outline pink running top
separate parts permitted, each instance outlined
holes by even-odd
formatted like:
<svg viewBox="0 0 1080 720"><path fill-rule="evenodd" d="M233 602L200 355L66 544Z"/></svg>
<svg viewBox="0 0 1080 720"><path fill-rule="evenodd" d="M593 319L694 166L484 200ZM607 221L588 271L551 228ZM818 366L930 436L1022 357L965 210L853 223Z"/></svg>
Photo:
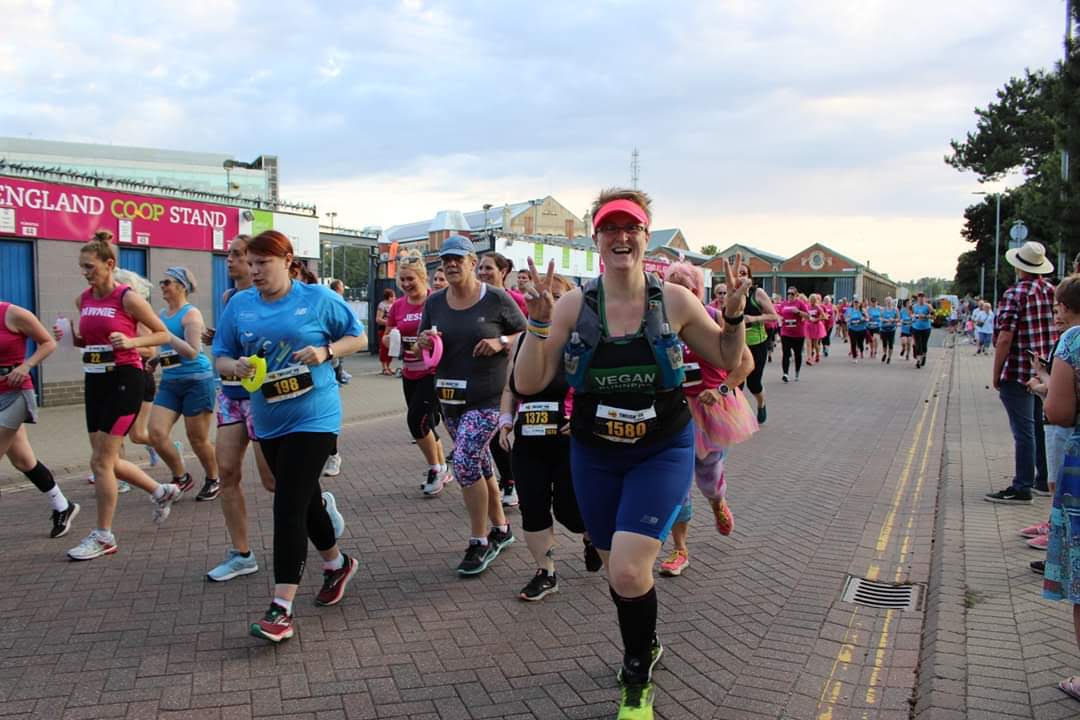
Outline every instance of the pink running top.
<svg viewBox="0 0 1080 720"><path fill-rule="evenodd" d="M0 372L5 376L13 368L23 363L26 357L27 339L25 335L9 330L7 326L6 316L11 303L5 302L0 302ZM11 387L4 378L0 376L0 393L14 392L24 390L33 390L33 380L28 375L20 387Z"/></svg>
<svg viewBox="0 0 1080 720"><path fill-rule="evenodd" d="M401 334L401 356L403 363L403 375L406 379L415 380L436 372L435 368L427 368L416 345L419 332L419 327L426 300L416 304L410 303L407 296L397 298L386 314L387 320L386 331L396 327Z"/></svg>
<svg viewBox="0 0 1080 720"><path fill-rule="evenodd" d="M806 322L801 316L800 312L807 313L809 309L807 304L800 300L782 302L778 307L777 310L781 318L781 324L780 333L782 337L806 337L806 332L805 326Z"/></svg>
<svg viewBox="0 0 1080 720"><path fill-rule="evenodd" d="M113 292L104 298L95 298L91 288L85 289L80 299L80 308L79 331L84 341L84 368L88 367L85 358L90 352L91 348L100 348L104 354L112 352L115 366L131 366L142 368L142 361L137 349L113 349L109 337L112 332L120 332L132 338L137 336L137 322L123 307L123 296L130 289L128 285L118 284Z"/></svg>
<svg viewBox="0 0 1080 720"><path fill-rule="evenodd" d="M708 363L702 359L684 343L683 347L684 365L686 376L683 386L684 394L689 397L696 397L704 390L718 388L727 379L727 372ZM714 321L718 319L719 311L709 305L705 307Z"/></svg>

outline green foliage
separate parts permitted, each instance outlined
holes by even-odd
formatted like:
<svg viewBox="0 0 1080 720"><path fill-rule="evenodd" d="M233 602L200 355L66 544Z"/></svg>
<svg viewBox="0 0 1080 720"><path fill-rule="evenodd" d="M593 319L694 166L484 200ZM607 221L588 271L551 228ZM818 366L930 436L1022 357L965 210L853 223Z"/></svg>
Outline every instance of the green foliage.
<svg viewBox="0 0 1080 720"><path fill-rule="evenodd" d="M976 108L976 129L960 141L951 141L952 152L944 161L958 170L974 172L981 182L996 181L1011 173L1020 173L1024 182L1006 192L1001 199L999 294L1013 280L1013 269L1005 263L1003 255L1009 244L1009 230L1015 219L1022 219L1029 229L1029 239L1043 242L1052 261L1057 265L1057 251L1063 251L1069 261L1080 248L1080 176L1076 170L1080 161L1080 44L1069 49L1069 61L1056 64L1053 70L1026 70L1022 76L1010 78L985 108ZM986 266L987 296L992 295L996 198L987 194L982 201L965 209L963 235L974 247L959 257L952 290L957 294L978 293L980 268ZM1067 180L1062 178L1061 149L1068 148L1071 167ZM1080 2L1073 5L1074 16L1080 20Z"/></svg>
<svg viewBox="0 0 1080 720"><path fill-rule="evenodd" d="M700 253L707 256L712 257L718 253L719 249L717 245L713 244L706 244L700 249Z"/></svg>

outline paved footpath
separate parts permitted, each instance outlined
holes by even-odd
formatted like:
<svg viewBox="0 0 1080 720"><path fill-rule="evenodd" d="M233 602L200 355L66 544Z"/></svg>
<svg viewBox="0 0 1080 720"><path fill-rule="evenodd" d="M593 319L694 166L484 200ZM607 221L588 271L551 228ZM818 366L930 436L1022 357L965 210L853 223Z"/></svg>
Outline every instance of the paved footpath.
<svg viewBox="0 0 1080 720"><path fill-rule="evenodd" d="M733 453L727 473L737 529L729 538L716 535L705 502L696 502L689 570L680 578L658 580L664 657L656 674L658 718L839 718L978 717L1071 717L1080 711L1052 686L1069 667L1080 669L1065 606L1041 602L1026 561L1037 555L1015 538L1015 529L1038 518L1047 507L997 508L978 499L1008 470L1008 430L994 394L982 389L983 361L936 348L923 371L904 362L851 364L839 356L803 371L802 383L780 384L775 364L767 370L770 418L764 430ZM82 565L63 558L92 524L92 492L80 479L65 481L65 490L86 508L69 538L47 540L47 509L36 491L7 487L0 502L0 623L0 717L83 718L537 718L614 718L619 637L604 578L584 571L579 541L560 531L560 592L535 605L514 598L533 570L521 537L483 576L465 582L454 575L467 526L459 490L428 501L417 496L424 468L399 415L350 422L341 436L344 473L328 482L349 524L340 544L364 563L343 604L318 610L309 603L318 585L316 555L297 598L298 637L276 648L247 636L247 624L262 613L270 595L271 497L247 480L253 544L264 571L220 585L204 582L203 573L221 558L227 540L217 505L184 501L161 529L151 523L151 504L136 492L122 497L116 525L120 552ZM917 610L875 609L840 600L847 576L912 583L928 590ZM375 406L397 390L389 380L372 390ZM979 705L983 696L1006 705Z"/></svg>

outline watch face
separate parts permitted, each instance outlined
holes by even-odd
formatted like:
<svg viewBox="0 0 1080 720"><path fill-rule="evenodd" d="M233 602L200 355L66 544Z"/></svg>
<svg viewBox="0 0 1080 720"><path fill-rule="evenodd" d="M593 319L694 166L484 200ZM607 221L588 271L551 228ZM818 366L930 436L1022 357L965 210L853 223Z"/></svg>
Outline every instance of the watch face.
<svg viewBox="0 0 1080 720"><path fill-rule="evenodd" d="M725 384L718 387L718 389L721 395L725 396L730 394L731 388Z"/></svg>

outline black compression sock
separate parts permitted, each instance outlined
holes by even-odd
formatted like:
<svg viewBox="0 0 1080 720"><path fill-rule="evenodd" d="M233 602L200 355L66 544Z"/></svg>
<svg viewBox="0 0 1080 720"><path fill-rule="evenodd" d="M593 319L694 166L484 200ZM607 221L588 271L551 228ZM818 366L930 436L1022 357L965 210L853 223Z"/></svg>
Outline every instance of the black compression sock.
<svg viewBox="0 0 1080 720"><path fill-rule="evenodd" d="M657 619L657 595L654 587L640 597L626 598L617 594L613 588L610 589L612 598L616 605L620 630L624 645L624 652L627 657L640 660L646 667L650 664L652 640L655 634Z"/></svg>
<svg viewBox="0 0 1080 720"><path fill-rule="evenodd" d="M48 468L38 461L35 467L28 471L22 473L42 492L48 492L55 487L55 480Z"/></svg>

